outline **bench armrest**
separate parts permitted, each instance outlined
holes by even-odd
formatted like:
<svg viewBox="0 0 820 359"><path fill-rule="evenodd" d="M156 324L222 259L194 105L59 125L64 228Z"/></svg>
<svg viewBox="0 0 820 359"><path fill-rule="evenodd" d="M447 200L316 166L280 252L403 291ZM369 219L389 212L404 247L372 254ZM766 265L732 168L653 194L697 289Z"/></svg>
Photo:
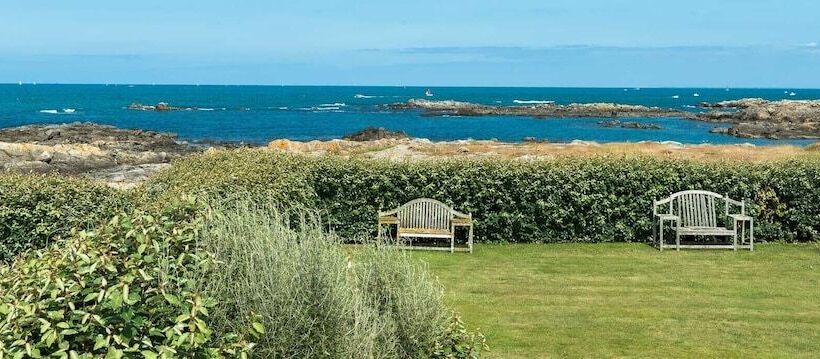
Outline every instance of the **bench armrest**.
<svg viewBox="0 0 820 359"><path fill-rule="evenodd" d="M670 220L679 221L679 216L670 214L656 214L655 216L659 218L661 220Z"/></svg>
<svg viewBox="0 0 820 359"><path fill-rule="evenodd" d="M472 219L472 218L471 214L465 214L465 213L454 210L452 210L452 214L453 214L455 218Z"/></svg>
<svg viewBox="0 0 820 359"><path fill-rule="evenodd" d="M752 217L747 215L739 214L729 214L728 217L732 218L736 221L748 221L752 219Z"/></svg>

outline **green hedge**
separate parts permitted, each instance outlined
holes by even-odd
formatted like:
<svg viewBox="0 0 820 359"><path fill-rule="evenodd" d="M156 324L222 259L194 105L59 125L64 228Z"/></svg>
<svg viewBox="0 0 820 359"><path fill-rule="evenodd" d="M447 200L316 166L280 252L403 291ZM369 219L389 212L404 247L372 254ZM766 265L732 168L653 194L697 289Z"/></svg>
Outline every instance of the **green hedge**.
<svg viewBox="0 0 820 359"><path fill-rule="evenodd" d="M222 194L248 191L277 193L283 201L316 207L327 211L326 219L340 234L349 238L374 234L377 209L390 209L416 197L436 198L474 216L476 220L476 240L487 242L578 242L648 241L651 233L651 202L677 191L698 188L726 194L733 198L750 200L749 211L756 219L756 235L758 239L796 241L820 240L820 156L808 156L797 159L755 163L669 159L635 156L566 157L548 160L454 159L399 162L363 159L348 159L334 156L312 157L279 154L260 150L242 150L212 153L180 161L148 184L149 191L166 193L207 192Z"/></svg>
<svg viewBox="0 0 820 359"><path fill-rule="evenodd" d="M50 175L35 175L1 174L0 179L0 262L7 261L17 254L32 248L43 248L51 241L59 237L65 237L73 227L85 228L107 219L117 212L129 206L131 202L131 195L90 181Z"/></svg>

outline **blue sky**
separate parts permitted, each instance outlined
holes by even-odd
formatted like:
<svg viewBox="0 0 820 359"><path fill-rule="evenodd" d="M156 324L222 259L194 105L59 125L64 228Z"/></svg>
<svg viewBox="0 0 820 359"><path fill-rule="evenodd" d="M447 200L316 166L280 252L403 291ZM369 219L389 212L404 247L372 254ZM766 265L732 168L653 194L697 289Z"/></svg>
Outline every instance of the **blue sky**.
<svg viewBox="0 0 820 359"><path fill-rule="evenodd" d="M469 1L456 0L370 1L273 1L251 0L219 1L97 1L10 0L0 2L0 82L81 83L154 83L398 85L541 86L742 87L820 88L820 0L729 0L651 1L647 0Z"/></svg>

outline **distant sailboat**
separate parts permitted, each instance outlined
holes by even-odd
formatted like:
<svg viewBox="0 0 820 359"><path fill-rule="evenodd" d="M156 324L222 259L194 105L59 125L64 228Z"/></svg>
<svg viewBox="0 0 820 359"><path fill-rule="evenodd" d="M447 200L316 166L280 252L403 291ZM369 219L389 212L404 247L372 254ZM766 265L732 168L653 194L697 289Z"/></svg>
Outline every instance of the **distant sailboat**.
<svg viewBox="0 0 820 359"><path fill-rule="evenodd" d="M18 81L18 85L21 86L23 85L22 81Z"/></svg>
<svg viewBox="0 0 820 359"><path fill-rule="evenodd" d="M426 89L425 94L426 97L430 97L434 96L430 89Z"/></svg>
<svg viewBox="0 0 820 359"><path fill-rule="evenodd" d="M693 96L695 97L699 97L700 96L699 93L694 93Z"/></svg>

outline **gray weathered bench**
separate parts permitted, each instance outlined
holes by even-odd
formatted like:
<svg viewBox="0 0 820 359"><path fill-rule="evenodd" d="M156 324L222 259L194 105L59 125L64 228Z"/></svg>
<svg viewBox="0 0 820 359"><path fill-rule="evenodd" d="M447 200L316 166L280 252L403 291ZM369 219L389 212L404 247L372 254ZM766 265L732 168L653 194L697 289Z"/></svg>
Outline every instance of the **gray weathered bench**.
<svg viewBox="0 0 820 359"><path fill-rule="evenodd" d="M447 250L451 252L458 251L467 251L472 253L473 241L473 232L472 215L459 212L439 201L427 198L420 198L411 201L393 210L378 213L378 237L381 238L383 226L396 225L396 236L399 241L407 239L410 245L402 247L408 249ZM450 248L440 247L413 247L412 242L414 238L450 239ZM455 248L455 227L465 227L468 231L467 248Z"/></svg>
<svg viewBox="0 0 820 359"><path fill-rule="evenodd" d="M678 250L682 248L724 248L736 250L740 248L754 249L753 218L746 214L745 201L737 201L713 192L698 190L688 190L675 193L665 199L658 201L653 201L653 237L658 241L659 249L662 250L668 246L663 240L664 222L669 221L671 227L676 233L675 243L672 247ZM684 245L679 244L681 236L699 236L732 237L732 245L700 245L696 244ZM740 208L740 214L729 214L730 206ZM748 244L745 241L745 223L749 224ZM721 201L723 205L723 216L719 216L717 209ZM723 225L719 225L722 221Z"/></svg>

